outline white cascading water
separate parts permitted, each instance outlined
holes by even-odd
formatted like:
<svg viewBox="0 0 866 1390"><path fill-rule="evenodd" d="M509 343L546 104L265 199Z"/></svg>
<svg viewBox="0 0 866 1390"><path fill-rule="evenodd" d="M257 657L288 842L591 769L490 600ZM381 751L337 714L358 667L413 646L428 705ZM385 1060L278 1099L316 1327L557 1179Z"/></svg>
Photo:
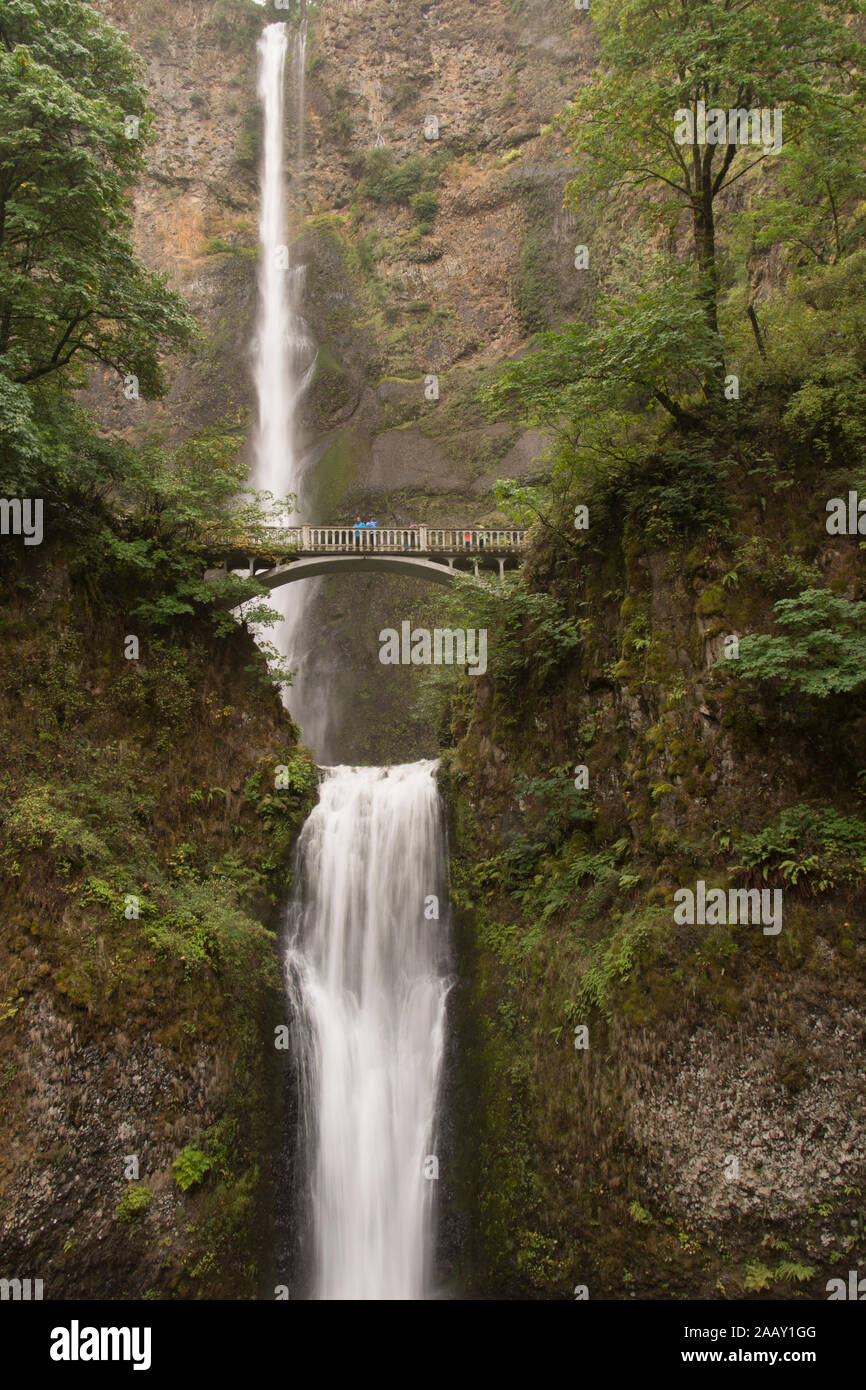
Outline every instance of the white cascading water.
<svg viewBox="0 0 866 1390"><path fill-rule="evenodd" d="M425 902L442 893L444 850L434 761L391 767L324 768L320 799L305 826L297 848L298 896L291 910L286 972L297 1016L302 1080L302 1107L315 1264L312 1296L321 1299L419 1299L429 1292L437 1098L444 1045L447 980L447 927L443 916L425 918Z"/></svg>
<svg viewBox="0 0 866 1390"><path fill-rule="evenodd" d="M263 109L263 151L261 169L259 307L254 376L258 407L252 484L280 498L295 494L297 515L289 517L281 507L276 518L283 524L298 524L305 506L303 456L298 443L296 410L315 369L315 348L299 309L303 288L303 266L290 263L284 171L285 113L285 75L290 43L286 23L275 23L265 27L258 44L258 93ZM310 746L321 747L325 737L324 706L317 692L307 691L304 684L305 614L313 591L309 580L302 584L285 586L272 595L269 603L282 614L280 623L264 635L297 672L290 702ZM297 139L293 187L298 197L302 180L305 89L306 25L304 21L294 35L293 89Z"/></svg>
<svg viewBox="0 0 866 1390"><path fill-rule="evenodd" d="M424 918L424 898L442 893L444 854L434 762L388 768L324 768L320 799L301 835L297 851L298 897L289 908L290 932L286 963L303 1085L302 1109L309 1211L315 1262L313 1296L322 1299L413 1299L428 1292L434 1177L424 1169L425 1159L435 1160L434 1132L445 1023L447 929L443 918ZM254 379L259 403L253 484L280 497L296 493L299 520L304 516L304 466L297 440L296 409L315 366L315 352L300 313L303 269L289 265L284 166L284 87L289 38L286 24L267 25L259 42L259 93L264 111L259 312ZM305 687L305 614L315 580L278 589L271 599L284 621L265 634L298 672L286 699L309 747L324 748L330 708L323 692ZM305 35L303 20L295 43L294 84L298 138L293 187L297 196L302 185Z"/></svg>
<svg viewBox="0 0 866 1390"><path fill-rule="evenodd" d="M258 93L263 107L263 150L261 180L259 299L260 307L256 348L255 381L259 410L258 429L255 444L255 485L281 496L297 481L294 451L294 414L296 398L291 346L292 320L285 256L286 218L283 176L284 88L288 36L285 24L268 25L259 41Z"/></svg>

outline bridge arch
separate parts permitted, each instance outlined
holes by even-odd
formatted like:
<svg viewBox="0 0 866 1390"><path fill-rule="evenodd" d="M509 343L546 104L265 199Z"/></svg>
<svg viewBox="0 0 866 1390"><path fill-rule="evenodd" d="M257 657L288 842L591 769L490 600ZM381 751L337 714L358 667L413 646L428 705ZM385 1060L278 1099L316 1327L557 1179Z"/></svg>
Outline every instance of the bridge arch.
<svg viewBox="0 0 866 1390"><path fill-rule="evenodd" d="M374 553L361 555L326 555L300 558L255 573L255 579L271 590L302 579L349 572L371 573L378 572L411 576L442 584L448 584L458 572L454 567L418 556L398 556Z"/></svg>

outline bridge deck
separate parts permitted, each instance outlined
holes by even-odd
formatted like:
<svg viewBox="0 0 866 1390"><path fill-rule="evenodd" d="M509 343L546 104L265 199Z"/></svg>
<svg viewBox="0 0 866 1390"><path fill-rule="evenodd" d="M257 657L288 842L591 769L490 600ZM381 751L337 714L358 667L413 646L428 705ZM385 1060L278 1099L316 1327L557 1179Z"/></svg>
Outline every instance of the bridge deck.
<svg viewBox="0 0 866 1390"><path fill-rule="evenodd" d="M428 555L453 555L484 552L500 555L522 550L525 546L527 532L523 530L468 527L464 528L406 527L368 527L364 525L334 526L303 526L273 528L273 540L277 547L294 550L300 555L314 555L374 551L380 553L403 553L409 550Z"/></svg>

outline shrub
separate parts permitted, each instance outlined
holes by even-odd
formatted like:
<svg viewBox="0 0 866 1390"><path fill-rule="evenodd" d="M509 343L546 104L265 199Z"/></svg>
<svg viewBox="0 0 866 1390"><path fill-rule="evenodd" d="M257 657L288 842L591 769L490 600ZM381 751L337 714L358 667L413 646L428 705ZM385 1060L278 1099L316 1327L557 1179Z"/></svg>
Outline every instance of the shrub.
<svg viewBox="0 0 866 1390"><path fill-rule="evenodd" d="M821 589L810 588L801 592L796 598L779 600L773 607L777 622L787 630L784 636L758 635L744 637L740 642L738 672L741 677L777 681L782 693L820 697L854 690L866 683L866 602L848 600Z"/></svg>
<svg viewBox="0 0 866 1390"><path fill-rule="evenodd" d="M153 1194L149 1188L142 1184L131 1184L126 1190L115 1208L114 1215L116 1220L127 1224L131 1224L139 1219L148 1209L152 1200Z"/></svg>
<svg viewBox="0 0 866 1390"><path fill-rule="evenodd" d="M432 229L438 209L438 198L435 192L423 190L410 196L409 203L419 228L423 234L428 234Z"/></svg>
<svg viewBox="0 0 866 1390"><path fill-rule="evenodd" d="M698 445L684 448L668 448L664 454L663 477L659 473L659 465L652 466L632 481L630 488L636 499L631 510L631 516L650 545L665 546L681 534L723 526L726 520L727 505L724 484L728 469L728 461L714 458Z"/></svg>
<svg viewBox="0 0 866 1390"><path fill-rule="evenodd" d="M222 49L245 53L249 51L262 26L262 10L250 0L215 0L211 15L211 21L215 27L217 42Z"/></svg>
<svg viewBox="0 0 866 1390"><path fill-rule="evenodd" d="M263 143L263 126L259 107L253 107L246 111L242 120L241 128L235 146L235 158L238 164L245 168L254 169L257 165L261 154Z"/></svg>
<svg viewBox="0 0 866 1390"><path fill-rule="evenodd" d="M365 173L362 186L364 194L373 201L389 205L410 203L413 195L434 187L438 179L438 165L431 160L418 156L397 165L392 151L384 146L369 150L366 158Z"/></svg>
<svg viewBox="0 0 866 1390"><path fill-rule="evenodd" d="M172 1163L176 1183L184 1193L192 1187L200 1184L213 1166L211 1158L202 1151L192 1146L186 1146Z"/></svg>

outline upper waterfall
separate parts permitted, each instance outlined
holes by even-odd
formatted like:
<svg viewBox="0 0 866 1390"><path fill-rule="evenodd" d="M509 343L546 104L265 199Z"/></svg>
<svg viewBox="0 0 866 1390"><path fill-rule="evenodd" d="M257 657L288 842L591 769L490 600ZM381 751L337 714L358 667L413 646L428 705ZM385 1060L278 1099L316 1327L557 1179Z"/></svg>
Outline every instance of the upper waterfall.
<svg viewBox="0 0 866 1390"><path fill-rule="evenodd" d="M283 174L284 88L288 37L285 23L267 25L259 41L258 94L262 103L264 127L261 188L259 297L260 309L256 348L255 379L259 415L255 449L255 485L279 495L291 489L295 474L294 443L294 398L290 344L291 319L286 274L287 267L285 194Z"/></svg>
<svg viewBox="0 0 866 1390"><path fill-rule="evenodd" d="M294 494L296 512L304 514L304 458L299 438L297 408L315 370L316 350L300 312L303 284L303 267L292 263L286 190L285 109L286 70L290 44L289 31L285 22L267 25L258 41L258 92L263 111L263 146L261 170L259 305L255 350L255 382L258 407L258 423L254 443L253 485L280 498ZM312 590L308 582L295 593L284 592L271 601L283 618L270 635L275 646L296 672L289 702L310 746L322 747L328 715L316 689L309 689L304 677L305 617ZM303 181L304 82L307 25L304 20L294 35L293 64L296 141L293 188L297 197ZM290 520L282 509L280 520Z"/></svg>

